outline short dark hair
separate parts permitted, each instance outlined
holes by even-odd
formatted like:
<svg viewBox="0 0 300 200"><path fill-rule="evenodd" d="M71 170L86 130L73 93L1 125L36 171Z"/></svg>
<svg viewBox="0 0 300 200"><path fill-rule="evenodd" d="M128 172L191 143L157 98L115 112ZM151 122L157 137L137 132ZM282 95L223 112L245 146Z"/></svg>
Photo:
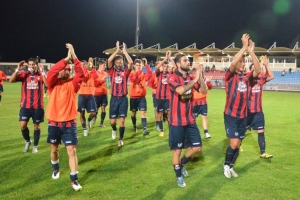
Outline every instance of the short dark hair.
<svg viewBox="0 0 300 200"><path fill-rule="evenodd" d="M143 63L141 59L135 59L133 64L139 63L142 64Z"/></svg>
<svg viewBox="0 0 300 200"><path fill-rule="evenodd" d="M88 65L88 62L85 60L80 61L85 65Z"/></svg>
<svg viewBox="0 0 300 200"><path fill-rule="evenodd" d="M119 55L118 55L113 59L113 63L118 60L122 59L123 61L123 56Z"/></svg>
<svg viewBox="0 0 300 200"><path fill-rule="evenodd" d="M106 64L106 61L104 60L101 60L97 61L97 66L99 66L103 64Z"/></svg>
<svg viewBox="0 0 300 200"><path fill-rule="evenodd" d="M175 59L174 57L174 62L176 63L180 61L181 57L186 56L188 55L185 54L178 53L174 55Z"/></svg>
<svg viewBox="0 0 300 200"><path fill-rule="evenodd" d="M29 58L27 62L28 64L29 61L33 61L37 66L38 64L38 60L35 58Z"/></svg>

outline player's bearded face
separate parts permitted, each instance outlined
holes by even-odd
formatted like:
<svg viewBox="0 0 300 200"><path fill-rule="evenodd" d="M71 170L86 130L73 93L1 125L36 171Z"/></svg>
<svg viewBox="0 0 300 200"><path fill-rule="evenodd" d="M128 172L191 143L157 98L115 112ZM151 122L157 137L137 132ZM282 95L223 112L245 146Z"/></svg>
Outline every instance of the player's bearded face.
<svg viewBox="0 0 300 200"><path fill-rule="evenodd" d="M69 66L65 67L62 71L59 72L59 78L64 79L62 80L66 80L69 79L71 71L71 68Z"/></svg>
<svg viewBox="0 0 300 200"><path fill-rule="evenodd" d="M123 65L123 60L121 59L117 60L114 62L114 63L117 68L117 69L121 69Z"/></svg>
<svg viewBox="0 0 300 200"><path fill-rule="evenodd" d="M186 72L190 71L190 66L189 68L190 64L189 60L187 56L182 56L184 57L180 58L180 66L181 70Z"/></svg>

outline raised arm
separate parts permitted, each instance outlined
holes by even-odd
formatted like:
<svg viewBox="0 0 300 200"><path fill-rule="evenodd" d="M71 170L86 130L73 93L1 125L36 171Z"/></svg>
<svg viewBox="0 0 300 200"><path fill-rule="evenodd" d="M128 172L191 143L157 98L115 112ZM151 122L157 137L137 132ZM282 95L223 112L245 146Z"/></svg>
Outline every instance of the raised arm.
<svg viewBox="0 0 300 200"><path fill-rule="evenodd" d="M159 69L162 65L164 62L168 60L171 54L171 51L167 51L166 54L165 58L157 64L156 69L156 70L160 70Z"/></svg>
<svg viewBox="0 0 300 200"><path fill-rule="evenodd" d="M74 88L74 92L77 93L79 91L80 87L80 85L84 77L84 73L83 69L82 64L77 57L75 53L75 51L72 45L68 43L66 45L69 50L70 53L73 60L74 64L75 75L72 81Z"/></svg>
<svg viewBox="0 0 300 200"><path fill-rule="evenodd" d="M72 81L72 82L74 86L74 92L77 93L79 91L80 87L80 85L84 77L84 73L83 69L82 64L77 58L76 56L76 59L74 61L74 65L75 75Z"/></svg>
<svg viewBox="0 0 300 200"><path fill-rule="evenodd" d="M61 60L51 67L49 71L48 70L47 81L47 86L49 90L50 93L54 87L59 79L58 76L60 71L64 69L67 66L69 59L67 56L66 58Z"/></svg>
<svg viewBox="0 0 300 200"><path fill-rule="evenodd" d="M257 76L261 73L261 69L260 64L257 57L256 56L254 52L254 44L252 40L249 40L248 52L252 59L253 64L254 68L253 77L259 77Z"/></svg>
<svg viewBox="0 0 300 200"><path fill-rule="evenodd" d="M205 83L203 73L203 65L196 64L196 67L195 80L197 80L197 84L194 85L194 89L195 89L203 94L206 94L208 89L207 85ZM197 78L198 76L198 80ZM197 75L198 74L200 75Z"/></svg>
<svg viewBox="0 0 300 200"><path fill-rule="evenodd" d="M250 37L249 34L243 34L242 38L241 38L243 46L239 52L237 53L233 59L233 60L229 68L229 71L232 73L236 71L236 67L238 63L238 61L239 63L244 54L247 49L248 45L248 41Z"/></svg>
<svg viewBox="0 0 300 200"><path fill-rule="evenodd" d="M44 66L42 64L38 63L39 70L43 77L43 81L46 87L47 87L47 79L46 75L44 71Z"/></svg>
<svg viewBox="0 0 300 200"><path fill-rule="evenodd" d="M210 90L214 87L213 86L210 81L211 81L212 77L213 76L209 76L205 78L205 82L207 86L207 89Z"/></svg>
<svg viewBox="0 0 300 200"><path fill-rule="evenodd" d="M174 75L171 75L168 81L171 88L172 89L177 93L180 95L182 95L189 90L193 88L196 83L197 83L200 76L200 71L198 68L197 71L195 73L195 79L191 80L192 81L185 85L181 85L175 80L174 79Z"/></svg>
<svg viewBox="0 0 300 200"><path fill-rule="evenodd" d="M171 63L172 67L172 71L174 67L176 70L177 68L177 67L174 61L171 56L171 51L169 51L169 53L168 58Z"/></svg>
<svg viewBox="0 0 300 200"><path fill-rule="evenodd" d="M25 60L24 60L20 62L14 72L11 76L9 80L10 83L13 83L17 81L17 77L20 71L25 68L25 67L24 63L25 65Z"/></svg>
<svg viewBox="0 0 300 200"><path fill-rule="evenodd" d="M265 55L262 61L262 63L265 67L266 68L266 72L268 76L266 80L267 81L272 81L270 80L274 79L274 74L270 68L269 66L269 62L267 56Z"/></svg>
<svg viewBox="0 0 300 200"><path fill-rule="evenodd" d="M119 45L119 41L117 41L116 44L116 51L112 54L111 55L108 59L107 65L108 69L112 68L113 64L113 61L120 49Z"/></svg>
<svg viewBox="0 0 300 200"><path fill-rule="evenodd" d="M126 48L126 44L124 42L123 45L123 50L122 50L124 55L125 55L128 65L126 66L128 66L128 70L132 70L131 69L133 62L131 58L127 52Z"/></svg>

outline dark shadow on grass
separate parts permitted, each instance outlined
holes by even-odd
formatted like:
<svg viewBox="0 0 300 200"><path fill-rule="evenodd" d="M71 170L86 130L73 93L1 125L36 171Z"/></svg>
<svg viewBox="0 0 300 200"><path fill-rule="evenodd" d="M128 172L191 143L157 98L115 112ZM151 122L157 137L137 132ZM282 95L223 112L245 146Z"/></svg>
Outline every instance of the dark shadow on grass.
<svg viewBox="0 0 300 200"><path fill-rule="evenodd" d="M161 185L157 186L156 191L156 192L142 199L145 200L161 199L163 199L165 195L168 191L170 189L170 185L171 185L174 183L170 181L171 182Z"/></svg>
<svg viewBox="0 0 300 200"><path fill-rule="evenodd" d="M237 178L233 177L229 179L224 176L222 171L223 167L223 159L222 157L221 162L219 161L217 166L212 170L208 173L203 176L203 174L199 173L199 180L193 187L189 187L188 183L188 179L186 179L187 186L187 190L184 195L178 197L178 199L194 199L197 197L196 196L201 199L213 199L214 197L224 185L237 180L243 176L243 175L244 174L239 172L245 172L252 168L260 162L256 160L255 160L250 163L248 163L242 167L237 167L238 171L237 172L241 176ZM197 178L195 177L189 177L189 179L192 178ZM199 189L199 186L201 186L201 189ZM191 194L195 195L193 196L189 195ZM230 197L233 198L235 197Z"/></svg>

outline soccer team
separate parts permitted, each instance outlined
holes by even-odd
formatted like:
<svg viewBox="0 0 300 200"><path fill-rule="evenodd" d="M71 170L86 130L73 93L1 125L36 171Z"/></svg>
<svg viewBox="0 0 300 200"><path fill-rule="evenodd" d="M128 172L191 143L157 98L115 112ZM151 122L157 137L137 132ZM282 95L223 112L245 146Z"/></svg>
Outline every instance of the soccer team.
<svg viewBox="0 0 300 200"><path fill-rule="evenodd" d="M34 143L32 153L38 152L38 145L41 131L39 124L44 121L44 114L48 120L48 133L47 142L50 146L51 152L51 163L53 168L52 179L58 179L60 175L59 160L59 147L62 140L66 147L69 159L71 185L74 190L81 190L82 186L78 183L78 163L76 149L78 143L76 118L79 111L84 136L88 136L90 128L96 121L99 110L101 107L100 122L100 127L105 127L104 123L108 101L106 83L106 77L111 76L111 94L109 112L110 124L112 128L112 140L117 138L117 119L119 119L119 133L118 146L122 148L125 129L125 120L127 116L128 106L130 107L133 131L137 133L136 114L140 110L143 136L149 135L147 124L147 118L146 83L152 88L153 104L155 110L156 128L159 132L159 136L164 136L163 122L167 120L169 128L169 146L173 153L172 159L178 187L186 187L184 178L189 176L186 170L186 164L203 148L199 129L195 121L197 116L201 114L204 131L204 138L208 139L212 137L208 132L207 112L208 110L206 98L208 91L212 88L211 77L204 77L202 64L195 64L191 70L189 58L184 54L175 54L172 58L170 50L166 54L164 60L156 63L156 71L152 72L145 58L133 61L128 54L124 42L122 51L117 41L115 52L109 57L107 62L99 61L95 67L92 63L92 58L87 61L79 61L71 44L65 44L68 50L67 57L52 66L46 76L42 66L34 59L29 59L27 63L28 70L24 71L26 61L21 61L15 71L10 78L10 82L22 81L22 91L19 118L21 130L25 143L24 152L28 152L31 142L29 131L27 124L31 117L34 124ZM248 34L243 34L241 40L244 47L237 53L225 75L225 81L226 101L224 113L224 120L226 135L229 141L223 166L224 175L228 178L239 176L232 168L239 154L241 142L245 136L247 126L258 131L258 143L260 148L261 158L270 158L274 157L265 152L266 143L264 133L264 114L262 110L262 95L263 85L275 77L268 66L268 60L266 56L262 57L260 63L254 52L254 44ZM45 115L44 113L43 90L43 83L48 87L49 99ZM253 61L249 72L245 72L245 56L246 50ZM130 98L128 105L128 91L127 86L129 80L130 82L129 94ZM2 80L6 77L2 75L0 88L3 93ZM85 110L90 114L86 122L85 116ZM126 57L126 66L125 67L122 54ZM181 157L182 149L186 149L185 154ZM78 104L76 107L76 98L78 92ZM141 72L144 66L147 73ZM75 74L71 73L73 67ZM108 67L108 73L104 71ZM169 66L173 67L169 71ZM261 72L265 69L266 73Z"/></svg>

